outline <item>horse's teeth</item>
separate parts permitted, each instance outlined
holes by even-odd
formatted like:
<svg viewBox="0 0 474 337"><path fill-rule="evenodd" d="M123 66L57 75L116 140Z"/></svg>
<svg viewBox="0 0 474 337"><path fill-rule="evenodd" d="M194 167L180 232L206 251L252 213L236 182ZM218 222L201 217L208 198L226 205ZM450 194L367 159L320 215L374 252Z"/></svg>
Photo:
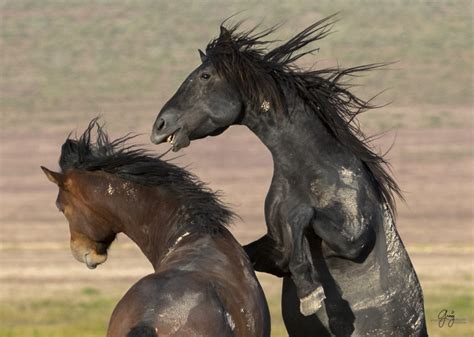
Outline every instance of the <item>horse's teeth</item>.
<svg viewBox="0 0 474 337"><path fill-rule="evenodd" d="M169 143L171 143L173 139L173 135L170 135L168 136L166 141Z"/></svg>

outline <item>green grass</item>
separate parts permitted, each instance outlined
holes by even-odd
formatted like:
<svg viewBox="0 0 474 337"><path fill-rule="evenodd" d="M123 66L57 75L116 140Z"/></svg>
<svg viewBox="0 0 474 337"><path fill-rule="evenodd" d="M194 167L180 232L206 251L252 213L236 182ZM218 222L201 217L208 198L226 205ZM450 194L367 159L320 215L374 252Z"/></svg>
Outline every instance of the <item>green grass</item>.
<svg viewBox="0 0 474 337"><path fill-rule="evenodd" d="M118 298L101 295L96 289L90 288L84 288L77 294L66 294L60 297L28 301L16 301L9 303L2 303L0 310L0 336L5 337L13 337L17 336L28 337L40 337L44 336L53 337L73 336L96 337L103 337L107 328L107 324L113 308L118 300Z"/></svg>
<svg viewBox="0 0 474 337"><path fill-rule="evenodd" d="M355 81L366 85L366 89L356 89L366 97L386 88L392 89L381 98L383 102L392 100L397 104L468 105L472 103L471 87L472 79L472 1L438 1L434 2L412 1L311 1L227 1L225 5L216 5L214 1L191 1L181 2L144 0L140 1L117 1L0 0L2 11L0 39L1 50L0 105L3 126L34 129L43 123L59 124L68 121L78 122L101 113L109 116L109 120L120 119L121 124L136 125L138 118L150 118L199 61L196 49L205 47L206 43L218 33L218 26L222 19L241 11L239 18L248 18L251 25L264 20L264 27L280 22L287 22L275 37L285 39L320 18L339 11L341 19L334 28L334 33L319 43L322 51L303 62L310 64L317 60L323 65L332 65L336 62L344 66L383 61L399 61L387 70L375 72ZM439 119L427 120L427 125L437 125Z"/></svg>
<svg viewBox="0 0 474 337"><path fill-rule="evenodd" d="M428 292L425 292L425 308L428 324L430 336L434 337L463 336L474 336L474 289L450 285L442 288L432 289ZM439 312L444 309L451 311L454 310L456 318L462 318L467 320L466 324L455 324L450 328L446 326L439 328L437 319Z"/></svg>
<svg viewBox="0 0 474 337"><path fill-rule="evenodd" d="M0 337L88 337L105 336L108 320L114 307L120 296L109 296L103 291L87 287L72 293L60 293L54 298L26 301L10 301L1 305L0 312ZM430 336L437 336L441 337L448 336L466 337L474 335L474 300L472 288L462 288L448 285L436 288L431 287L429 292L425 292L425 302L428 325ZM269 303L272 315L272 337L282 337L286 335L283 323L280 316L279 297L275 296L269 299ZM467 319L467 324L456 324L451 328L445 327L439 328L434 320L441 309L455 310L456 317Z"/></svg>

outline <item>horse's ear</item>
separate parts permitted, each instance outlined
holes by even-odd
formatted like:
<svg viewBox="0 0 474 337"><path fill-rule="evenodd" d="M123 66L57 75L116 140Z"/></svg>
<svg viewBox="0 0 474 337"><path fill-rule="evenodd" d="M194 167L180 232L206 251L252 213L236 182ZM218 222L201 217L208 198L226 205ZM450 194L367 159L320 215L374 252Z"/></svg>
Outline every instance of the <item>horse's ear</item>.
<svg viewBox="0 0 474 337"><path fill-rule="evenodd" d="M54 183L60 187L62 187L64 184L64 176L62 173L54 172L42 166L41 167L41 168L45 174L48 179L49 180Z"/></svg>
<svg viewBox="0 0 474 337"><path fill-rule="evenodd" d="M203 64L207 59L207 57L205 53L200 49L198 49L199 54L202 62Z"/></svg>
<svg viewBox="0 0 474 337"><path fill-rule="evenodd" d="M220 26L220 34L219 38L226 40L229 40L231 38L231 34L230 33L224 26Z"/></svg>

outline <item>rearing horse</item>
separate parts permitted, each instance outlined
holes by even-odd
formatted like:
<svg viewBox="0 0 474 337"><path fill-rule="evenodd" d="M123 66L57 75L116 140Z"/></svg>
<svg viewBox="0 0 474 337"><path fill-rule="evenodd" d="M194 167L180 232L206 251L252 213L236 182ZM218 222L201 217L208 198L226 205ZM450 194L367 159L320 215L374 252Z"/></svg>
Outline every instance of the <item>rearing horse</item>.
<svg viewBox="0 0 474 337"><path fill-rule="evenodd" d="M116 307L110 320L107 337L193 337L197 336L216 337L270 337L270 319L266 301L248 257L226 227L233 213L222 204L214 193L189 172L133 146L126 144L130 136L111 141L94 120L79 139L68 139L62 147L60 161L62 172L58 173L42 168L48 178L60 187L56 203L68 220L71 234L71 250L75 258L92 269L106 260L109 247L118 233L124 233L137 244L154 267L155 272L141 279L125 294ZM96 126L98 131L97 142L93 142L90 134Z"/></svg>
<svg viewBox="0 0 474 337"><path fill-rule="evenodd" d="M300 52L301 48L326 36L333 22L330 16L313 24L286 42L272 49L266 48L271 42L264 39L276 29L240 31L238 24L229 28L221 26L220 35L208 44L205 53L200 51L202 63L186 79L175 94L162 108L153 126L151 139L156 145L168 140L175 152L189 145L191 140L218 135L232 125L245 125L265 144L272 154L274 165L273 179L265 203L265 212L268 234L245 247L256 270L284 277L282 301L283 318L290 336L426 336L426 331L422 291L416 274L394 224L395 201L394 194L399 194L399 188L386 169L387 160L373 151L355 121L357 114L372 107L368 102L356 97L342 82L346 77L381 66L377 64L344 69L303 70L297 67L294 62L312 51Z"/></svg>

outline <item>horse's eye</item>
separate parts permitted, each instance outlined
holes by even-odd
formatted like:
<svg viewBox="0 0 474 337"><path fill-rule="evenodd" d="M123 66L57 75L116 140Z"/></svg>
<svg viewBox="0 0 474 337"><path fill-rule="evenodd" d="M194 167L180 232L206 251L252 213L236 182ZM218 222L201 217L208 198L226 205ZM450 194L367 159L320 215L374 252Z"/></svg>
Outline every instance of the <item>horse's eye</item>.
<svg viewBox="0 0 474 337"><path fill-rule="evenodd" d="M211 75L207 73L202 73L201 76L202 79L207 80L211 77Z"/></svg>

